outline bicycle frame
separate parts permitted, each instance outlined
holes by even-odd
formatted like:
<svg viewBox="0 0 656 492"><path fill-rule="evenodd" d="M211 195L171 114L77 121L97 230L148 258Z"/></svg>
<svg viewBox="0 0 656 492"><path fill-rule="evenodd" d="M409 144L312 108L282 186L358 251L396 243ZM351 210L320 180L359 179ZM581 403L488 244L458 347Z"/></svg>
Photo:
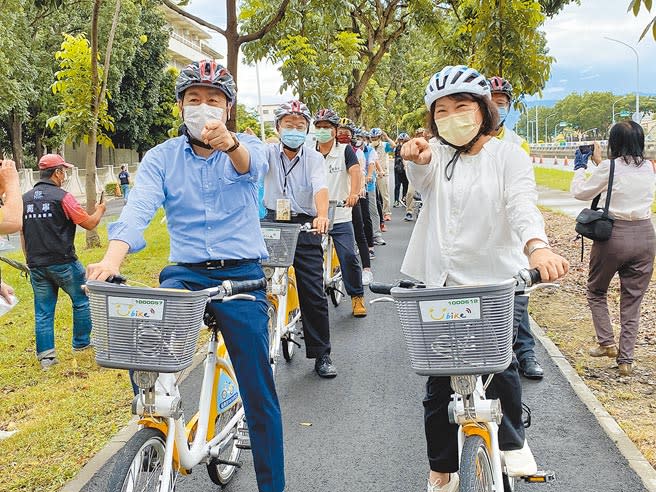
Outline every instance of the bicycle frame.
<svg viewBox="0 0 656 492"><path fill-rule="evenodd" d="M190 469L205 459L216 457L231 443L237 424L244 416L244 411L241 407L219 434L214 437L216 417L238 404L239 396L237 380L224 343L219 333L213 332L208 343L208 351L204 365L204 372L199 399L199 410L187 424L182 412L156 412L160 414L145 416L140 419L138 424L160 430L166 435L166 449L159 486L160 490L169 490L172 471L178 471L182 474L188 474ZM173 401L180 398L176 375L160 373L155 387L154 402L156 407L158 397L166 402L172 397ZM143 411L143 393L140 407ZM136 405L139 409L139 400L135 399ZM193 434L193 442L188 441Z"/></svg>
<svg viewBox="0 0 656 492"><path fill-rule="evenodd" d="M299 299L296 284L296 280L294 266L287 267L289 268L276 267L270 280L270 291L267 295L268 299L278 314L276 317L276 323L270 347L270 360L274 374L278 358L280 353L282 340L286 335L292 331L301 317Z"/></svg>
<svg viewBox="0 0 656 492"><path fill-rule="evenodd" d="M322 240L322 245L324 252L324 267L323 271L324 281L324 285L326 288L330 287L335 288L342 276L341 270L336 273L335 272L336 267L339 266L339 261L334 244L333 238L327 233Z"/></svg>

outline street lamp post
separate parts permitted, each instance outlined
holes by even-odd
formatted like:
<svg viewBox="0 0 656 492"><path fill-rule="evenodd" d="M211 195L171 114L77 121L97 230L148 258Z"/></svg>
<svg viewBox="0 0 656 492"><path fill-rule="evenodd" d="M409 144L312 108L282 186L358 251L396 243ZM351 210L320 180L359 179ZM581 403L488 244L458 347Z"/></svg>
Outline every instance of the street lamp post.
<svg viewBox="0 0 656 492"><path fill-rule="evenodd" d="M544 136L545 134L545 142L548 138L548 128L547 123L549 118L556 115L556 113L554 113L545 117L545 131Z"/></svg>
<svg viewBox="0 0 656 492"><path fill-rule="evenodd" d="M614 107L615 109L615 104L621 100L627 97L628 96L623 96L612 103L612 124L613 126L616 122L615 117L615 112Z"/></svg>
<svg viewBox="0 0 656 492"><path fill-rule="evenodd" d="M630 45L624 42L614 38L609 37L605 37L605 39L613 41L621 44L631 49L634 53L636 57L636 117L640 118L639 93L639 55L636 49Z"/></svg>

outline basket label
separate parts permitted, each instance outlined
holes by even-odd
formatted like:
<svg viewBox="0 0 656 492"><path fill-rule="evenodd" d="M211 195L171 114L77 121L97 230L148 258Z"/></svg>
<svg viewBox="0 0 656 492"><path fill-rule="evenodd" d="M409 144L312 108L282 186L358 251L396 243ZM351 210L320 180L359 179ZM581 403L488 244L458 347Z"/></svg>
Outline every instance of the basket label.
<svg viewBox="0 0 656 492"><path fill-rule="evenodd" d="M442 300L419 301L419 305L423 322L445 322L461 320L476 320L481 319L480 308L480 298L477 297L473 298L465 298Z"/></svg>
<svg viewBox="0 0 656 492"><path fill-rule="evenodd" d="M135 318L144 319L144 318L161 321L163 318L165 301L156 299L144 299L121 297L116 297L108 296L108 313L109 317L118 318Z"/></svg>
<svg viewBox="0 0 656 492"><path fill-rule="evenodd" d="M276 228L272 228L262 227L261 229L264 239L277 240L279 240L281 236L281 230Z"/></svg>

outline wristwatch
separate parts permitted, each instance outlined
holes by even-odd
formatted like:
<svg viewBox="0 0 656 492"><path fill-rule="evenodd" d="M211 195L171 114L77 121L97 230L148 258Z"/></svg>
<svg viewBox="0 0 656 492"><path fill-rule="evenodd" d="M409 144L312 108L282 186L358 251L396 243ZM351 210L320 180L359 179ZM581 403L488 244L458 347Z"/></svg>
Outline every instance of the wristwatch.
<svg viewBox="0 0 656 492"><path fill-rule="evenodd" d="M550 245L549 244L544 242L545 241L539 241L534 244L526 250L526 256L529 258L536 250L541 249L551 249Z"/></svg>
<svg viewBox="0 0 656 492"><path fill-rule="evenodd" d="M231 132L231 135L233 139L234 144L229 148L226 151L225 149L225 153L230 153L234 151L238 148L239 148L240 144L239 140L236 138L235 134Z"/></svg>

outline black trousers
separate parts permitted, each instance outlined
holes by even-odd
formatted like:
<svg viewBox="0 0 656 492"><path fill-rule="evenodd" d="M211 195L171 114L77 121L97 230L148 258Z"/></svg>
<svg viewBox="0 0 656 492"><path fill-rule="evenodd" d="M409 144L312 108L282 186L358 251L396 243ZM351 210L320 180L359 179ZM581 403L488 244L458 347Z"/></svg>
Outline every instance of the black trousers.
<svg viewBox="0 0 656 492"><path fill-rule="evenodd" d="M294 261L300 305L307 358L317 358L331 352L328 306L326 295L323 286L323 251L321 245L321 236L309 233L300 233L295 253Z"/></svg>
<svg viewBox="0 0 656 492"><path fill-rule="evenodd" d="M376 188L376 193L375 191L377 206L378 212L380 220L380 224L382 225L384 224L384 220L382 204L382 197L378 188Z"/></svg>
<svg viewBox="0 0 656 492"><path fill-rule="evenodd" d="M370 268L371 264L368 247L361 207L360 205L361 201L360 201L353 207L352 214L352 221L355 238L363 269L364 268Z"/></svg>
<svg viewBox="0 0 656 492"><path fill-rule="evenodd" d="M373 224L369 210L369 203L368 194L365 194L365 196L360 198L358 204L360 208L363 221L364 228L366 240L369 248L374 248L373 235Z"/></svg>
<svg viewBox="0 0 656 492"><path fill-rule="evenodd" d="M457 446L457 436L458 426L449 422L448 407L453 390L451 389L449 377L429 377L426 386L426 395L423 402L424 408L425 431L430 469L437 472L450 473L456 472L459 468ZM518 362L514 355L509 367L501 373L495 374L486 392L486 397L492 399L500 399L503 413L503 418L499 428L499 446L501 450L514 450L522 448L525 440L525 431L522 420L521 387L518 370ZM514 330L515 335L528 301L528 297L515 297Z"/></svg>
<svg viewBox="0 0 656 492"><path fill-rule="evenodd" d="M405 171L395 171L395 179L394 198L395 202L399 201L399 197L405 197L407 193L409 182ZM403 185L402 195L400 195L401 189Z"/></svg>

